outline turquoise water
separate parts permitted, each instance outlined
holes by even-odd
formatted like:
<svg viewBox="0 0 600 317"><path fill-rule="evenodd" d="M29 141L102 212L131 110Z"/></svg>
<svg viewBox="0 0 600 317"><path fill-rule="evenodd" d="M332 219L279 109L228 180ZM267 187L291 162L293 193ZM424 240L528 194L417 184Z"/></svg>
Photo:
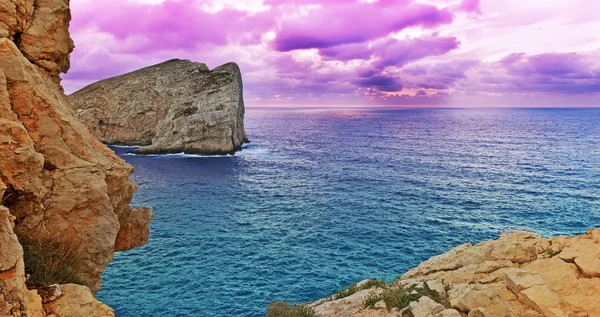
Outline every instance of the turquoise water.
<svg viewBox="0 0 600 317"><path fill-rule="evenodd" d="M324 110L275 110L247 109L246 130L252 142L236 157L200 157L181 155L139 157L126 154L128 148L113 148L137 169L133 176L140 188L132 204L153 206L156 214L149 243L146 247L118 254L103 275L105 283L97 297L116 310L118 316L264 316L269 300L285 300L296 303L316 300L352 283L367 278L385 276L392 279L431 256L468 241L476 242L497 237L499 232L526 229L545 235L575 234L600 225L600 110L532 109Z"/></svg>

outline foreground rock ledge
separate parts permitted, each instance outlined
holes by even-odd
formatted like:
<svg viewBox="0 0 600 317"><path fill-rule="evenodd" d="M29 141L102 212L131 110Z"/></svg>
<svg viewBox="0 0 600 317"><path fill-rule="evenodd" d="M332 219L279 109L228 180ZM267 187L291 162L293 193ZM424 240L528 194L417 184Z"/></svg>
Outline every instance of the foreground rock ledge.
<svg viewBox="0 0 600 317"><path fill-rule="evenodd" d="M600 316L600 229L593 229L582 235L571 237L562 236L546 240L535 234L523 232L502 235L498 240L483 242L476 245L466 244L455 248L446 253L431 258L405 274L389 287L427 286L438 294L438 303L427 296L411 303L404 311L388 310L383 301L371 308L363 308L363 301L371 294L382 293L382 288L365 289L348 297L331 301L324 299L311 304L317 316L325 317L366 316L409 316L409 312L415 317L439 317L446 316L493 317L512 316L517 317Z"/></svg>
<svg viewBox="0 0 600 317"><path fill-rule="evenodd" d="M185 60L172 60L92 84L70 95L69 100L78 117L99 140L107 144L134 145L146 145L136 151L140 154L187 153L208 155L219 154L231 154L241 149L242 144L248 142L244 129L244 114L243 87L241 73L237 63L228 63L210 71L206 65Z"/></svg>

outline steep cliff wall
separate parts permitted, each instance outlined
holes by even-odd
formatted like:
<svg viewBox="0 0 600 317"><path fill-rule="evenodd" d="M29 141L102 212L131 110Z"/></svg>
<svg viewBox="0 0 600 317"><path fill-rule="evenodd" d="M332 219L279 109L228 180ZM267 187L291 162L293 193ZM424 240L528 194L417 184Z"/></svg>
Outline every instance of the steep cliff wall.
<svg viewBox="0 0 600 317"><path fill-rule="evenodd" d="M0 0L0 182L3 186L0 204L5 206L14 220L14 231L21 241L80 245L77 274L94 292L102 286L100 276L115 252L145 244L148 236L148 222L153 215L149 208L134 209L129 205L136 186L129 177L134 169L98 141L74 115L61 88L59 74L69 69L69 55L74 46L68 32L70 13L67 0ZM0 277L4 272L13 267L0 267ZM5 250L4 241L1 248Z"/></svg>
<svg viewBox="0 0 600 317"><path fill-rule="evenodd" d="M200 154L223 154L232 153L240 149L243 143L248 141L244 129L244 109L242 79L239 67L233 63L226 64L210 71L206 65L185 60L172 60L92 84L69 96L70 102L78 117L98 139L107 144L148 145L139 149L137 153L177 153L182 152Z"/></svg>

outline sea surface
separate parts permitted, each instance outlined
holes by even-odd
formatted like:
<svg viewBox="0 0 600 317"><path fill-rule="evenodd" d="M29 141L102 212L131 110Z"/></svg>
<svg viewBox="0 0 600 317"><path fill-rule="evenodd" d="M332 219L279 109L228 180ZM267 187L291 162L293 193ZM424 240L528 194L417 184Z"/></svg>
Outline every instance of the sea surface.
<svg viewBox="0 0 600 317"><path fill-rule="evenodd" d="M375 109L296 109L292 110L247 108L246 131L252 142L235 156L203 157L187 155L137 156L126 153L132 148L112 147L116 152L136 168L132 178L140 185L132 203L136 206L153 206L155 214L148 246L116 255L104 274L104 288L97 294L99 299L114 308L118 317L161 316L264 316L269 301L309 302L329 295L339 289L364 279L385 277L391 280L426 259L460 244L497 238L501 232L525 229L545 236L584 233L588 228L600 226L600 109L417 109L397 110Z"/></svg>

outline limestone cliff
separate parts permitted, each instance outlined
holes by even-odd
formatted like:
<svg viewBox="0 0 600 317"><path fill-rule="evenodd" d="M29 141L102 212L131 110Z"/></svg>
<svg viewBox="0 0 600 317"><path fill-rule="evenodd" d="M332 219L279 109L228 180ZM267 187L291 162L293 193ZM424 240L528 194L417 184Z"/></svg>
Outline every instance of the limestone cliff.
<svg viewBox="0 0 600 317"><path fill-rule="evenodd" d="M497 317L512 316L517 317L600 316L600 228L575 237L556 237L548 240L534 234L523 232L503 235L497 240L483 242L476 245L466 244L440 255L431 258L405 274L390 285L378 283L376 287L358 287L353 295L341 298L332 297L318 301L310 305L318 317L368 316L461 317ZM405 308L397 309L398 304L401 298L407 302Z"/></svg>
<svg viewBox="0 0 600 317"><path fill-rule="evenodd" d="M7 230L6 218L14 220L14 232L21 242L52 242L60 245L79 244L77 275L95 292L101 285L100 276L115 252L142 245L146 242L151 211L147 208L135 209L129 205L136 186L129 177L134 169L98 141L74 115L61 88L59 74L68 70L70 53L74 47L68 32L70 17L69 0L0 0L0 189L2 216L0 220L4 229L0 233L4 238L0 237L3 262L0 267L1 293L10 292L10 300L6 295L0 299L9 309L8 313L17 316L25 313L19 303L32 296L22 284L22 250L14 238L13 229ZM10 280L14 287L10 290L6 283Z"/></svg>
<svg viewBox="0 0 600 317"><path fill-rule="evenodd" d="M239 67L233 63L226 64L209 71L206 65L185 60L172 60L92 84L69 96L69 100L78 117L98 139L107 144L147 145L137 150L142 154L164 153L229 154L241 149L241 145L248 141L244 129L244 110L242 78Z"/></svg>

